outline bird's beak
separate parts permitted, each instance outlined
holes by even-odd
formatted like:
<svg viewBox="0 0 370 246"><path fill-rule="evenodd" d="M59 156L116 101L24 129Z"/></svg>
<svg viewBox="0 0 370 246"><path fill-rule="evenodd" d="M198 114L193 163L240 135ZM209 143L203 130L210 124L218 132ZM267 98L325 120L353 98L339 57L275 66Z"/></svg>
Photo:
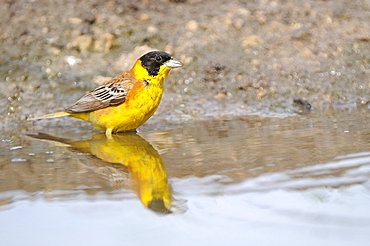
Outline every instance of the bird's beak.
<svg viewBox="0 0 370 246"><path fill-rule="evenodd" d="M173 68L182 67L183 65L183 63L176 59L177 58L171 57L172 58L164 63L164 64L166 67Z"/></svg>

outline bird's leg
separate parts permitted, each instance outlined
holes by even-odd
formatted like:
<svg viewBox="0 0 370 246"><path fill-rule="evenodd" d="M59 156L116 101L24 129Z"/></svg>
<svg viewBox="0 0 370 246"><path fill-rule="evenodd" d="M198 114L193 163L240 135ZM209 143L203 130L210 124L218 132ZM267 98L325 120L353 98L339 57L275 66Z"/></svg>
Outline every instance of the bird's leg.
<svg viewBox="0 0 370 246"><path fill-rule="evenodd" d="M112 138L112 129L108 128L107 128L105 133L107 138L110 139Z"/></svg>

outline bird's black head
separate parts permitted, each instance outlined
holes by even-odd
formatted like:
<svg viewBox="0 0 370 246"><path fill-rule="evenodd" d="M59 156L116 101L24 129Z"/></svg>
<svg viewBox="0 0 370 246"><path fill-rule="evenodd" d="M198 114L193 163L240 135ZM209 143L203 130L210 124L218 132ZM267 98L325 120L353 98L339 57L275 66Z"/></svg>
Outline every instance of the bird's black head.
<svg viewBox="0 0 370 246"><path fill-rule="evenodd" d="M171 55L165 52L161 51L154 51L147 53L138 59L142 61L142 66L147 70L149 75L154 76L158 75L159 70L162 65L166 65L164 64L173 58Z"/></svg>

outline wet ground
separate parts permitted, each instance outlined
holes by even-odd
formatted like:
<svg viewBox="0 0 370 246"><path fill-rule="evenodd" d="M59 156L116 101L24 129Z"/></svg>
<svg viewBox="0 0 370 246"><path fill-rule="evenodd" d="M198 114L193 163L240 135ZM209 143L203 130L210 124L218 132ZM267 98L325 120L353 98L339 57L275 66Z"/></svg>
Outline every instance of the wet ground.
<svg viewBox="0 0 370 246"><path fill-rule="evenodd" d="M0 245L98 245L145 244L280 245L366 245L370 238L370 185L369 75L370 71L370 1L208 1L179 1L46 1L7 1L0 6L0 140ZM64 109L107 78L128 69L141 53L150 48L165 50L186 64L183 68L171 71L162 102L156 114L134 134L121 134L109 140L85 122L73 119L58 119L29 123L25 118Z"/></svg>

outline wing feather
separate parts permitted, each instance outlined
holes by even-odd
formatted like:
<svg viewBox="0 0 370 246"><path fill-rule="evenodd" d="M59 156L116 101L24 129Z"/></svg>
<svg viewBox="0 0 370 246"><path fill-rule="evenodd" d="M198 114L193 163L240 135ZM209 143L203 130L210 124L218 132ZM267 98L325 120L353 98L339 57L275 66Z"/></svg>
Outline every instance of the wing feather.
<svg viewBox="0 0 370 246"><path fill-rule="evenodd" d="M85 95L74 104L70 107L65 110L69 113L74 113L89 112L104 108L111 106L118 105L124 103L129 92L134 85L134 81L132 79L121 77L117 77L103 85L98 87Z"/></svg>

